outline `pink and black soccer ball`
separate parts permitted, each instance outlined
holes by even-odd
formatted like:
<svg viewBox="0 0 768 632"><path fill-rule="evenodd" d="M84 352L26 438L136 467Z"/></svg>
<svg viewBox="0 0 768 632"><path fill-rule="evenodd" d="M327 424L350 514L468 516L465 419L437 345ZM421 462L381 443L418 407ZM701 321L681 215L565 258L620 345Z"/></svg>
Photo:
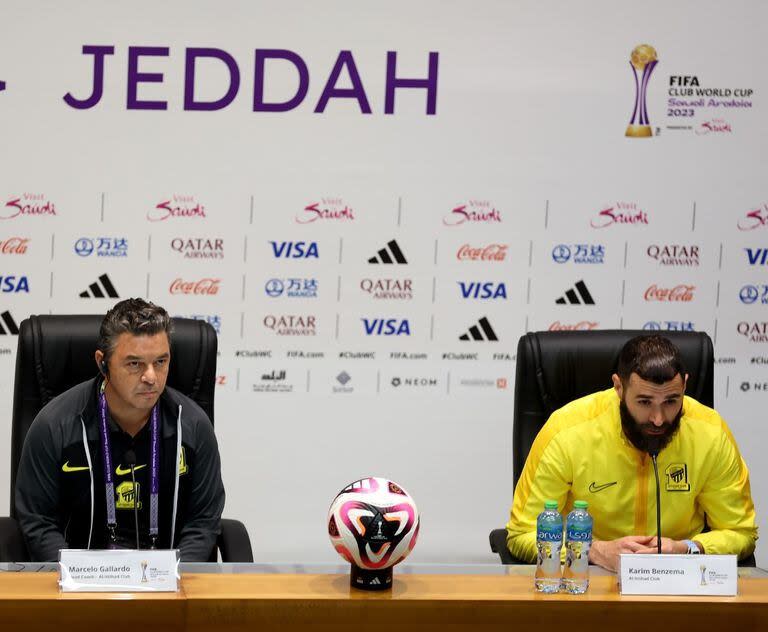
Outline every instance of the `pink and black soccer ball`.
<svg viewBox="0 0 768 632"><path fill-rule="evenodd" d="M345 560L362 569L379 570L393 566L407 557L416 544L420 523L418 510L414 501L401 486L385 478L369 477L354 482L344 488L333 500L328 513L328 532L332 545Z"/></svg>

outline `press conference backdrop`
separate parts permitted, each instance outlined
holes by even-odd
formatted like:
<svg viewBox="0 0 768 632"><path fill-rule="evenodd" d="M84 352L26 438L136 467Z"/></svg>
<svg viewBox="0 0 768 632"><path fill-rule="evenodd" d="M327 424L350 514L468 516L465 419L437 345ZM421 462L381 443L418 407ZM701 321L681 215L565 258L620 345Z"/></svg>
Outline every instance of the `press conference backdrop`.
<svg viewBox="0 0 768 632"><path fill-rule="evenodd" d="M0 436L9 437L17 324L30 313L103 313L120 298L140 295L167 307L173 315L205 319L218 330L220 349L216 417L227 493L226 513L248 524L257 560L316 561L336 559L326 537L325 512L338 489L362 475L388 476L405 486L418 502L424 523L414 561L490 561L486 533L505 522L511 497L511 418L516 342L526 330L625 328L708 331L716 343L716 405L730 424L749 465L761 528L768 517L768 430L768 190L765 184L768 98L763 30L768 8L760 2L468 2L135 2L126 5L6 0L0 10L0 387L4 397ZM8 467L0 468L0 507L8 506Z"/></svg>

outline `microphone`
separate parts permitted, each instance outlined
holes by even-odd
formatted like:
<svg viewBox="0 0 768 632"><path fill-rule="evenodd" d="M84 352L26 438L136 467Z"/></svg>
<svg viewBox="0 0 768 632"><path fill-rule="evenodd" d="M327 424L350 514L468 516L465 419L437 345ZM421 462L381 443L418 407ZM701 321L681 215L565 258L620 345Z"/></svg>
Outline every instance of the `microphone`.
<svg viewBox="0 0 768 632"><path fill-rule="evenodd" d="M660 495L660 483L659 479L657 459L659 452L659 442L657 438L653 437L649 437L647 440L647 449L653 463L656 485L656 512L657 534L657 550L658 554L661 554L661 518Z"/></svg>
<svg viewBox="0 0 768 632"><path fill-rule="evenodd" d="M137 499L137 490L135 478L135 468L137 459L134 450L130 449L123 454L123 459L130 468L133 488L133 499L134 519L136 543L136 550L140 549L139 536L138 516Z"/></svg>

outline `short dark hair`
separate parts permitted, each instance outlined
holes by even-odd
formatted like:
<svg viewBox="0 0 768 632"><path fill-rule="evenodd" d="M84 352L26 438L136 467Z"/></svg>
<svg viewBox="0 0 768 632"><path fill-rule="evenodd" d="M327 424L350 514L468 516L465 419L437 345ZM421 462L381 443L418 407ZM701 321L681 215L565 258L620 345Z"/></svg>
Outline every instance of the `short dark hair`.
<svg viewBox="0 0 768 632"><path fill-rule="evenodd" d="M687 372L678 347L668 339L659 335L642 335L630 339L624 346L619 355L617 373L623 383L627 383L632 373L637 374L641 379L658 384L663 384L672 380L678 374L684 379Z"/></svg>
<svg viewBox="0 0 768 632"><path fill-rule="evenodd" d="M101 324L96 348L104 353L104 362L108 362L117 342L117 338L124 333L129 333L135 335L153 335L164 332L168 335L170 342L171 328L170 316L165 309L152 303L139 298L130 298L119 302L108 311Z"/></svg>

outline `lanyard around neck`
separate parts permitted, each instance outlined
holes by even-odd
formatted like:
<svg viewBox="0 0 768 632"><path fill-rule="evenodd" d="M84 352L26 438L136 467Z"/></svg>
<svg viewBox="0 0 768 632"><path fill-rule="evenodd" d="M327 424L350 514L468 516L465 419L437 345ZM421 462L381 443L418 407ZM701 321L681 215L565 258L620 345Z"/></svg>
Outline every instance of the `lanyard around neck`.
<svg viewBox="0 0 768 632"><path fill-rule="evenodd" d="M107 419L108 413L106 398L104 391L105 383L102 383L99 393L100 434L105 483L107 518L107 525L111 544L116 543L116 512L112 457L109 428ZM149 532L153 549L158 536L158 518L159 508L158 504L159 488L159 415L158 411L159 403L152 407L150 419L151 443L150 466L150 527ZM134 502L137 502L137 490L134 488Z"/></svg>

